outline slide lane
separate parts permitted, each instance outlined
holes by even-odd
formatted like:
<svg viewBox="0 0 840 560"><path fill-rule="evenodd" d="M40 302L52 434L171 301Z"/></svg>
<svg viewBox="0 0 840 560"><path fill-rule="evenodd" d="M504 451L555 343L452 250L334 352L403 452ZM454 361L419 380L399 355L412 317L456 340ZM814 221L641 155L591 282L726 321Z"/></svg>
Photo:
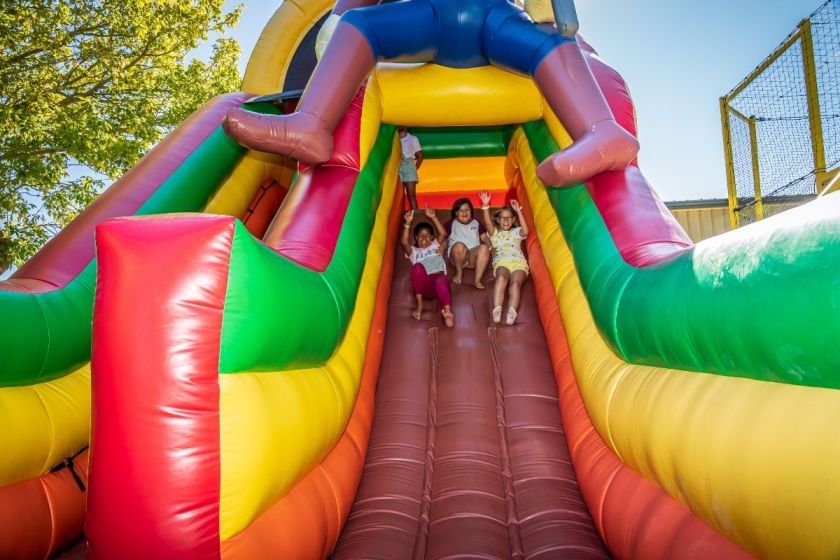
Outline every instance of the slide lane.
<svg viewBox="0 0 840 560"><path fill-rule="evenodd" d="M519 319L515 326L495 326L490 321L492 278L487 291L474 290L468 277L463 287L452 287L456 326L450 330L441 325L438 303L427 304L422 321L412 319L413 297L409 282L409 265L396 244L387 327L370 445L359 490L333 558L437 558L464 555L504 558L551 558L570 553L587 558L609 558L580 494L559 414L557 388L531 282L526 283Z"/></svg>

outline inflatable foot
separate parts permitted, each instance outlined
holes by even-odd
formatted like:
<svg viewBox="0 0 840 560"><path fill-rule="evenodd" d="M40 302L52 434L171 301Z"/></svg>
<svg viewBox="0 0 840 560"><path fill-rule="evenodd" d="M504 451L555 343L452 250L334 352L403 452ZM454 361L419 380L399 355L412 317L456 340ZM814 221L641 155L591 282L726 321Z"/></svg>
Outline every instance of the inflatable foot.
<svg viewBox="0 0 840 560"><path fill-rule="evenodd" d="M567 149L556 153L545 160L538 166L537 175L547 186L568 186L580 183L602 172L624 169L638 155L639 143L635 138L614 121L602 121L585 133Z"/></svg>
<svg viewBox="0 0 840 560"><path fill-rule="evenodd" d="M332 133L326 129L324 121L312 114L299 112L288 115L271 115L259 114L237 108L229 112L221 124L228 135L244 146L261 151L286 155L308 165L317 165L325 162L331 157L333 149Z"/></svg>

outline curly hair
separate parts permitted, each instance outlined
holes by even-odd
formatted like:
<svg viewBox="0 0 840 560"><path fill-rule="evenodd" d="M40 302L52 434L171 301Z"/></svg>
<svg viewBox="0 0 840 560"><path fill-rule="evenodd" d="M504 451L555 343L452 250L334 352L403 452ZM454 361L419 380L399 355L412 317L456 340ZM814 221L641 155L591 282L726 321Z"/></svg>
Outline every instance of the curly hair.
<svg viewBox="0 0 840 560"><path fill-rule="evenodd" d="M415 237L424 229L428 230L430 234L434 237L435 233L433 226L428 222L421 222L416 224L413 230L413 236Z"/></svg>

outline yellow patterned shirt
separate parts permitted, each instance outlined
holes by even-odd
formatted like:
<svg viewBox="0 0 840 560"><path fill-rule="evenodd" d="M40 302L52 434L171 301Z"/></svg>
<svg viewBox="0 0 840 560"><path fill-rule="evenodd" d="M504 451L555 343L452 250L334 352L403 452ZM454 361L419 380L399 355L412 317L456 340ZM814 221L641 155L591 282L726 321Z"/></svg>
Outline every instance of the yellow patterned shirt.
<svg viewBox="0 0 840 560"><path fill-rule="evenodd" d="M522 270L528 272L529 268L521 247L521 241L526 238L522 236L520 227L516 227L506 231L496 228L495 233L489 237L494 251L493 262L492 262L494 270L500 266L507 268L509 271Z"/></svg>

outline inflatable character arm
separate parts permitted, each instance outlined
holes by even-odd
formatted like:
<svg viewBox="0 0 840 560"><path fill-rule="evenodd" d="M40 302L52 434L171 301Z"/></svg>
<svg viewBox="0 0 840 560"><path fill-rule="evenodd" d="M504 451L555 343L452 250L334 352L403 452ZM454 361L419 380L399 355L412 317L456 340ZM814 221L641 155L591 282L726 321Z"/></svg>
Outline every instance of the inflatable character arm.
<svg viewBox="0 0 840 560"><path fill-rule="evenodd" d="M574 38L579 28L579 24L574 3L574 0L524 0L524 9L528 14L536 23L555 22L558 30L563 37L570 38Z"/></svg>

